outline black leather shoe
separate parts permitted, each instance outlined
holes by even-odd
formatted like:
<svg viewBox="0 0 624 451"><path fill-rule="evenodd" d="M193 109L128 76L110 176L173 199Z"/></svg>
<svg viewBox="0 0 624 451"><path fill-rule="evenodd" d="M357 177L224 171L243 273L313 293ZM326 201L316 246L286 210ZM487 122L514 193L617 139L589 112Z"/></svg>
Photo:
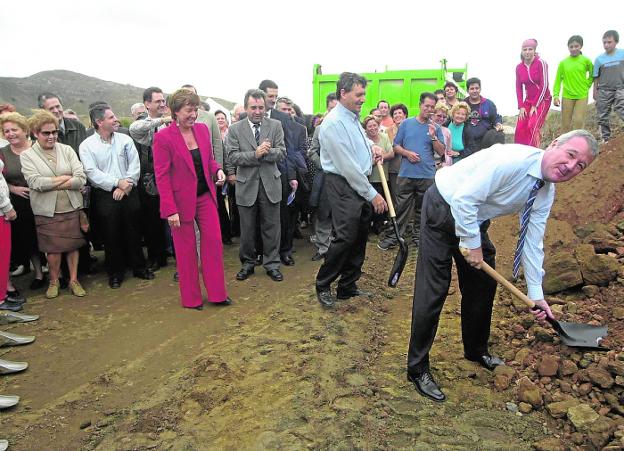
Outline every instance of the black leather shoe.
<svg viewBox="0 0 624 451"><path fill-rule="evenodd" d="M476 358L471 358L466 355L466 359L478 363L485 368L491 371L493 371L496 367L501 365L505 365L504 361L498 357L487 354L481 356Z"/></svg>
<svg viewBox="0 0 624 451"><path fill-rule="evenodd" d="M159 263L155 261L153 262L148 262L147 265L147 269L152 272L158 271L160 268L161 267Z"/></svg>
<svg viewBox="0 0 624 451"><path fill-rule="evenodd" d="M222 244L224 245L228 245L228 246L233 244L232 240L229 238L224 238L226 239L222 239Z"/></svg>
<svg viewBox="0 0 624 451"><path fill-rule="evenodd" d="M114 276L109 278L109 287L112 289L116 289L120 288L121 284L121 279L118 277Z"/></svg>
<svg viewBox="0 0 624 451"><path fill-rule="evenodd" d="M418 392L422 395L437 402L442 402L446 400L446 397L434 379L429 371L426 371L418 374L412 374L408 372L407 379L414 384Z"/></svg>
<svg viewBox="0 0 624 451"><path fill-rule="evenodd" d="M173 276L173 281L175 282L179 282L179 275L178 271L176 271Z"/></svg>
<svg viewBox="0 0 624 451"><path fill-rule="evenodd" d="M318 261L325 258L325 256L317 251L311 259L313 261Z"/></svg>
<svg viewBox="0 0 624 451"><path fill-rule="evenodd" d="M263 256L261 255L257 255L255 262L255 266L259 266L263 264Z"/></svg>
<svg viewBox="0 0 624 451"><path fill-rule="evenodd" d="M281 257L281 262L286 266L291 266L295 265L295 262L291 255L286 255Z"/></svg>
<svg viewBox="0 0 624 451"><path fill-rule="evenodd" d="M253 267L243 267L236 275L236 279L240 281L245 280L251 275L255 272Z"/></svg>
<svg viewBox="0 0 624 451"><path fill-rule="evenodd" d="M368 297L372 297L372 293L361 290L358 288L354 288L356 289L345 291L343 291L337 290L337 298L341 300L345 300L354 297L359 296Z"/></svg>
<svg viewBox="0 0 624 451"><path fill-rule="evenodd" d="M133 276L144 280L151 280L155 278L154 274L151 270L147 269L143 269L145 270L141 270L133 271Z"/></svg>
<svg viewBox="0 0 624 451"><path fill-rule="evenodd" d="M274 281L279 282L283 281L283 276L279 269L273 269L271 270L267 270L267 275Z"/></svg>
<svg viewBox="0 0 624 451"><path fill-rule="evenodd" d="M36 278L31 282L30 287L31 290L37 290L42 288L46 286L47 284L47 282L44 277L43 279L38 279Z"/></svg>
<svg viewBox="0 0 624 451"><path fill-rule="evenodd" d="M331 290L318 290L317 288L316 292L317 298L319 302L323 307L328 308L333 308L335 304L335 300L331 294Z"/></svg>
<svg viewBox="0 0 624 451"><path fill-rule="evenodd" d="M216 306L227 306L232 305L232 301L231 298L227 297L224 301L212 303Z"/></svg>

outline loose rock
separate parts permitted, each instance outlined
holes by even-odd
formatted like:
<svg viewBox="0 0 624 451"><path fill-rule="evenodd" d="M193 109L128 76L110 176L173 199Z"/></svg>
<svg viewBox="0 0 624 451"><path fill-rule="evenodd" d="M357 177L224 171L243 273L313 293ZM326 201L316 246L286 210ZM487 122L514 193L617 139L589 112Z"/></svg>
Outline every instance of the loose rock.
<svg viewBox="0 0 624 451"><path fill-rule="evenodd" d="M556 356L552 355L546 355L542 357L537 369L540 376L544 377L550 377L556 375L559 367L559 360Z"/></svg>
<svg viewBox="0 0 624 451"><path fill-rule="evenodd" d="M568 419L572 422L577 431L584 431L588 430L589 426L600 418L600 417L589 405L585 404L579 404L568 409L567 414Z"/></svg>
<svg viewBox="0 0 624 451"><path fill-rule="evenodd" d="M563 401L551 403L546 405L546 409L552 417L557 418L563 418L567 415L568 411L571 407L579 406L579 401L575 399L569 399Z"/></svg>
<svg viewBox="0 0 624 451"><path fill-rule="evenodd" d="M534 407L542 407L543 401L542 394L537 386L527 377L523 377L523 378L519 380L517 394L518 400L529 404Z"/></svg>

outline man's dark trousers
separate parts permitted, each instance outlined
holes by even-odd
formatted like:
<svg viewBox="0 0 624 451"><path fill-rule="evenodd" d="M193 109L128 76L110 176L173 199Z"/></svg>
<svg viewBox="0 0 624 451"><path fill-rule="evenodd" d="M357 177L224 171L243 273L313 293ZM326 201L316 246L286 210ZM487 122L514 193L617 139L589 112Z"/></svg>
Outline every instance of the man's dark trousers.
<svg viewBox="0 0 624 451"><path fill-rule="evenodd" d="M368 234L372 213L372 204L357 194L343 177L335 174L327 173L324 186L331 209L333 231L334 237L325 256L325 260L317 275L316 282L316 288L320 291L330 290L330 284L340 277L338 283L337 292L348 291L354 288L357 281L361 275L361 269L364 261Z"/></svg>
<svg viewBox="0 0 624 451"><path fill-rule="evenodd" d="M429 369L429 353L435 337L442 308L447 295L451 279L452 259L454 259L457 267L461 296L461 322L465 356L474 360L488 352L487 345L489 335L493 302L496 290L496 282L484 272L470 266L459 251L459 240L455 233L455 223L448 204L442 197L434 183L426 192L422 207L420 244L415 279L411 331L407 365L409 374L417 374ZM484 261L494 267L495 263L495 249L487 234L490 221L485 221L481 226L481 239Z"/></svg>
<svg viewBox="0 0 624 451"><path fill-rule="evenodd" d="M129 266L135 271L145 271L145 260L141 244L140 221L141 210L138 192L136 188L131 190L130 194L119 201L114 200L111 192L98 189L92 190L97 199L96 206L96 215L100 223L101 231L105 249L105 264L109 277L123 277L127 265L125 257L127 255L129 259Z"/></svg>
<svg viewBox="0 0 624 451"><path fill-rule="evenodd" d="M147 193L141 184L136 188L139 192L139 200L140 198L142 232L148 252L148 261L155 262L162 266L167 264L165 221L160 216L160 196L153 196Z"/></svg>

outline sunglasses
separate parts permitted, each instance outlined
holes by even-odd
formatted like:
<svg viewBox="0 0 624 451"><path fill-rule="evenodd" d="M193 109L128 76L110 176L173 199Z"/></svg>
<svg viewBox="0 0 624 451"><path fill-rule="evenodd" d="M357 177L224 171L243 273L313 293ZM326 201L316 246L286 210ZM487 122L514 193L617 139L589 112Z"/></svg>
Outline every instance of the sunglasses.
<svg viewBox="0 0 624 451"><path fill-rule="evenodd" d="M42 131L40 132L42 135L47 137L53 135L58 135L59 131L58 129L56 130L46 131Z"/></svg>

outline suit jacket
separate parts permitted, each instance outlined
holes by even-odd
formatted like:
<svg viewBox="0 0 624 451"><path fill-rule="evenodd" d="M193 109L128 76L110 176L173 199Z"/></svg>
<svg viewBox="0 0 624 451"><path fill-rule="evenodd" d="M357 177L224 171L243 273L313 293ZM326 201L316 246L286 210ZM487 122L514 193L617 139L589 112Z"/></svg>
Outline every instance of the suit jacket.
<svg viewBox="0 0 624 451"><path fill-rule="evenodd" d="M236 172L236 201L239 206L252 206L256 201L258 195L260 179L269 199L273 204L281 201L282 197L281 173L276 164L282 162L286 156L284 140L284 133L280 122L274 119L264 118L261 123L260 132L260 143L268 138L271 142L271 148L268 154L259 159L255 155L257 144L247 119L241 120L230 126L226 143L229 169L228 173Z"/></svg>
<svg viewBox="0 0 624 451"><path fill-rule="evenodd" d="M297 134L296 126L294 121L291 116L273 108L268 111L270 111L270 119L276 120L281 123L284 134L284 142L286 149L286 158L282 161L278 163L278 168L282 174L285 174L288 180L297 180L296 164L290 155L297 150L298 142L293 140L293 135ZM239 121L241 121L247 117L246 112L242 112L239 117Z"/></svg>
<svg viewBox="0 0 624 451"><path fill-rule="evenodd" d="M65 128L65 133L59 131L58 140L59 143L69 145L78 155L79 151L79 145L87 138L85 126L80 122L76 120L68 118L64 118L63 120Z"/></svg>
<svg viewBox="0 0 624 451"><path fill-rule="evenodd" d="M154 169L160 196L160 214L163 219L177 213L184 222L193 221L196 212L197 196L197 177L191 154L177 125L174 122L154 135L153 148ZM210 194L216 204L216 189L213 179L220 167L213 157L210 132L205 124L195 123L193 127L193 132L200 151L204 173L208 184Z"/></svg>
<svg viewBox="0 0 624 451"><path fill-rule="evenodd" d="M213 155L217 162L222 166L224 165L224 152L223 143L217 121L215 115L211 112L200 110L198 110L198 115L197 122L203 123L208 126L211 136L211 142L213 150Z"/></svg>

